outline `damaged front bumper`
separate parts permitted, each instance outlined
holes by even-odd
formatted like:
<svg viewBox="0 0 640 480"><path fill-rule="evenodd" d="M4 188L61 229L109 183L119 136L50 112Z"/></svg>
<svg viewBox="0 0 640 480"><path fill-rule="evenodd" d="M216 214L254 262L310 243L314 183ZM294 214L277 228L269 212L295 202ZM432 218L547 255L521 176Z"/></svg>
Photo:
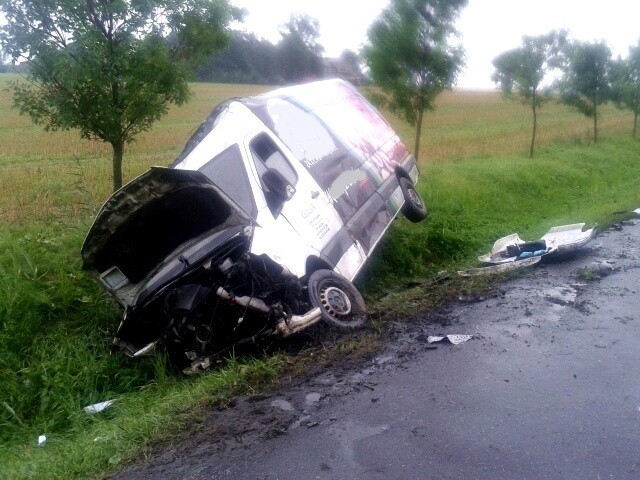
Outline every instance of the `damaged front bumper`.
<svg viewBox="0 0 640 480"><path fill-rule="evenodd" d="M496 265L523 260L527 258L551 256L572 252L582 247L593 238L596 232L595 228L584 230L585 223L567 225L553 227L538 240L528 242L521 239L517 233L511 234L496 241L489 253L478 257L480 262L490 265Z"/></svg>
<svg viewBox="0 0 640 480"><path fill-rule="evenodd" d="M473 276L502 273L513 270L530 267L540 262L546 258L554 257L573 252L581 248L595 236L596 227L584 230L585 223L573 224L553 227L539 239L534 241L523 241L517 233L512 234L499 239L495 242L490 252L477 258L487 266L459 271L458 274L462 276Z"/></svg>

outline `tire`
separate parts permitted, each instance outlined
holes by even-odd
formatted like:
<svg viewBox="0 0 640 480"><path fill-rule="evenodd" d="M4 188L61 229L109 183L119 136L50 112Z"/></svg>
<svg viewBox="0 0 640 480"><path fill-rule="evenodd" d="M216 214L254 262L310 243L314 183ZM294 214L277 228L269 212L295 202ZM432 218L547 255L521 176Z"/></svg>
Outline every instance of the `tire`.
<svg viewBox="0 0 640 480"><path fill-rule="evenodd" d="M404 198L405 202L401 210L405 217L412 222L417 223L423 220L427 217L427 208L410 180L404 177L399 178L399 182Z"/></svg>
<svg viewBox="0 0 640 480"><path fill-rule="evenodd" d="M330 324L341 328L350 329L358 328L364 325L368 318L365 302L360 293L352 283L332 270L322 269L312 273L308 281L309 296L312 304L321 310L323 320Z"/></svg>

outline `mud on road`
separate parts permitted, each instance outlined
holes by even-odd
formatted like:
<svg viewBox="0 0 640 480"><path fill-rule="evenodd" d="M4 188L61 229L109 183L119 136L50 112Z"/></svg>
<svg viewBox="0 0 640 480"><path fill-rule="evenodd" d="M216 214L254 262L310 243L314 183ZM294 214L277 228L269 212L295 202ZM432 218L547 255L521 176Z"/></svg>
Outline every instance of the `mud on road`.
<svg viewBox="0 0 640 480"><path fill-rule="evenodd" d="M158 447L144 463L116 476L122 479L163 478L206 479L210 478L285 479L416 478L535 479L640 478L640 303L638 297L640 270L640 224L625 222L624 226L601 233L577 255L536 268L514 280L500 284L481 298L461 299L436 312L426 312L408 321L389 323L389 343L372 359L320 371L259 396L237 398L231 407L213 412L178 444ZM456 346L444 343L428 344L428 335L471 334L474 339Z"/></svg>

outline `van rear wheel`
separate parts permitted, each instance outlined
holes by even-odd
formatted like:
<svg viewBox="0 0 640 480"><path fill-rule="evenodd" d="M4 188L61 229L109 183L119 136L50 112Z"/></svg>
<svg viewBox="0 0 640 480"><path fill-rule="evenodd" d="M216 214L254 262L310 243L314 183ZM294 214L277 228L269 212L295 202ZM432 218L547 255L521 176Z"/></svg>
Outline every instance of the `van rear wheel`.
<svg viewBox="0 0 640 480"><path fill-rule="evenodd" d="M360 293L350 281L331 270L322 269L314 271L309 278L308 285L309 296L314 307L320 308L323 320L333 325L341 328L352 329L360 327L365 324L368 317L365 303Z"/></svg>
<svg viewBox="0 0 640 480"><path fill-rule="evenodd" d="M402 212L406 218L412 222L417 223L423 220L427 217L427 209L419 194L410 180L404 177L400 177L399 182L404 198L405 202L402 208Z"/></svg>

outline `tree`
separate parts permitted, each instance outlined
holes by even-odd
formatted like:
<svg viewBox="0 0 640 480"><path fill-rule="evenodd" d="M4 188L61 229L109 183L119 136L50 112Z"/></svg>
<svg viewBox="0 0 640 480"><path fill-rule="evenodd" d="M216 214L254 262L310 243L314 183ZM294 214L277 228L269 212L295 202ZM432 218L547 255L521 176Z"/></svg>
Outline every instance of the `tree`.
<svg viewBox="0 0 640 480"><path fill-rule="evenodd" d="M626 59L618 59L613 65L611 71L611 99L618 108L630 110L634 115L632 135L636 139L637 131L638 118L640 111L640 41L637 46L629 48L629 53Z"/></svg>
<svg viewBox="0 0 640 480"><path fill-rule="evenodd" d="M365 48L364 54L373 82L382 89L383 95L377 98L377 103L381 103L400 115L412 125L416 125L416 133L414 155L418 158L422 125L424 112L433 110L435 98L445 89L451 88L463 64L463 52L461 48L450 44L451 37L456 33L453 25L460 9L466 5L467 0L392 0L390 4L370 28L368 34L370 45Z"/></svg>
<svg viewBox="0 0 640 480"><path fill-rule="evenodd" d="M317 42L319 35L319 25L317 20L305 15L297 15L291 17L289 21L281 28L280 32L282 39L278 45L281 71L285 81L290 82L298 82L308 77L315 77L319 75L321 70L321 56L323 49Z"/></svg>
<svg viewBox="0 0 640 480"><path fill-rule="evenodd" d="M505 52L496 57L493 62L495 69L492 79L501 89L506 98L517 99L531 108L533 117L532 135L529 156L533 157L536 136L538 109L551 98L551 87L544 85L545 76L549 71L558 66L559 55L566 41L566 32L555 32L535 37L527 36L523 37L522 46Z"/></svg>
<svg viewBox="0 0 640 480"><path fill-rule="evenodd" d="M598 106L606 104L610 97L610 83L611 52L608 46L603 42L588 43L580 42L574 42L567 50L566 62L564 66L564 74L559 83L560 98L562 102L575 108L586 116L593 119L594 144L598 139Z"/></svg>
<svg viewBox="0 0 640 480"><path fill-rule="evenodd" d="M187 80L193 66L227 43L226 25L233 18L238 18L240 13L223 0L0 0L0 12L5 14L7 23L0 31L0 45L15 62L24 58L30 64L26 82L12 82L15 106L48 131L78 129L81 137L110 143L113 150L113 189L118 189L122 184L122 163L125 146L167 112L169 104L182 105L189 97Z"/></svg>

